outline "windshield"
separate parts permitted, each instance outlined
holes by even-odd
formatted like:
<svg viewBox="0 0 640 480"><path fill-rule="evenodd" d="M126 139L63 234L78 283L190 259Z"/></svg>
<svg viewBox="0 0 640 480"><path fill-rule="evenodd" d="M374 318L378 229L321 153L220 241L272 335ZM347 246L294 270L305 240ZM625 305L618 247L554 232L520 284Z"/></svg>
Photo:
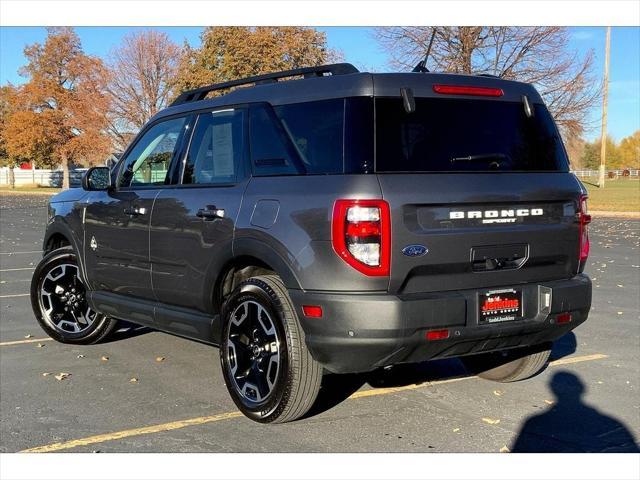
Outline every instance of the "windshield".
<svg viewBox="0 0 640 480"><path fill-rule="evenodd" d="M418 98L414 112L407 114L400 98L376 98L375 103L376 131L376 172L429 172L536 171L568 171L568 164L563 146L551 117L546 108L539 104L534 104L533 115L527 117L523 103L485 100L438 98Z"/></svg>

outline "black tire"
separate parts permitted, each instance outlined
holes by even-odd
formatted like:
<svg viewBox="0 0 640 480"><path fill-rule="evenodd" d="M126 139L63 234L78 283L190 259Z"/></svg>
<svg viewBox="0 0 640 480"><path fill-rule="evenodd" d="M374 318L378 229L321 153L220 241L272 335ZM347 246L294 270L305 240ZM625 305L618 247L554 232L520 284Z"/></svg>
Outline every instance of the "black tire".
<svg viewBox="0 0 640 480"><path fill-rule="evenodd" d="M304 334L286 289L279 277L271 275L253 277L239 284L225 303L223 310L223 332L220 353L222 370L229 393L241 412L252 420L263 423L282 423L295 420L305 415L313 405L318 395L322 378L322 367L311 356L305 344ZM262 329L250 328L258 320ZM272 369L272 362L277 363L275 374Z"/></svg>
<svg viewBox="0 0 640 480"><path fill-rule="evenodd" d="M543 344L537 346L520 349L509 350L501 352L494 352L463 357L461 359L467 370L481 378L498 382L505 383L514 382L527 379L534 376L539 373L545 368L551 352L551 344Z"/></svg>
<svg viewBox="0 0 640 480"><path fill-rule="evenodd" d="M31 284L31 298L32 308L36 318L42 329L52 338L62 343L75 344L93 344L104 340L113 330L117 324L117 320L90 310L86 302L86 290L78 274L79 268L76 256L72 248L67 246L55 250L44 256L34 271ZM73 295L76 302L71 304L71 297L63 299L62 295ZM57 294L53 288L60 289L61 294ZM61 275L59 280L53 280L57 275ZM68 307L68 311L63 311L64 307ZM76 315L76 311L85 313ZM73 293L69 292L73 286ZM78 318L83 319L82 323Z"/></svg>

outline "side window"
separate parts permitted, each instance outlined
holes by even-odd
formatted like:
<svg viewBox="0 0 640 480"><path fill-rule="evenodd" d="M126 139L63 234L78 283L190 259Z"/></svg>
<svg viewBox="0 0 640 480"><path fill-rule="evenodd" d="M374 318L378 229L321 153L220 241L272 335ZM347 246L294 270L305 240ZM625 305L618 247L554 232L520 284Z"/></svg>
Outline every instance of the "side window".
<svg viewBox="0 0 640 480"><path fill-rule="evenodd" d="M289 175L301 173L301 168L296 165L296 153L286 136L278 119L271 108L263 105L253 105L250 110L250 135L251 155L254 175L258 176L279 175Z"/></svg>
<svg viewBox="0 0 640 480"><path fill-rule="evenodd" d="M236 181L238 170L242 163L244 152L244 110L230 109L200 114L198 118L191 142L183 176L182 184L215 184L232 183Z"/></svg>
<svg viewBox="0 0 640 480"><path fill-rule="evenodd" d="M150 128L137 142L126 158L118 180L118 187L161 185L169 183L168 173L173 158L186 123L186 116L161 122Z"/></svg>
<svg viewBox="0 0 640 480"><path fill-rule="evenodd" d="M344 98L278 106L274 109L284 128L294 144L308 174L330 174L343 173L344 169L343 160Z"/></svg>

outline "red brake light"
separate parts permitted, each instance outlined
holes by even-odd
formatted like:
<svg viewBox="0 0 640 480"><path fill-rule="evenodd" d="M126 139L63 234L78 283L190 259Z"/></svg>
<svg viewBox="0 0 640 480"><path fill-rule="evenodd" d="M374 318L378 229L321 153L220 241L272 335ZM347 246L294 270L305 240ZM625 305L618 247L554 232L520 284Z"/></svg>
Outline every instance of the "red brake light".
<svg viewBox="0 0 640 480"><path fill-rule="evenodd" d="M495 97L500 97L504 95L503 89L498 88L494 88L470 86L450 85L442 85L438 84L433 86L433 92L441 94L464 95L484 96Z"/></svg>
<svg viewBox="0 0 640 480"><path fill-rule="evenodd" d="M580 195L579 206L577 214L579 225L579 260L581 263L586 262L589 254L590 246L588 231L588 225L591 221L591 217L588 213L587 201L588 197L587 195Z"/></svg>
<svg viewBox="0 0 640 480"><path fill-rule="evenodd" d="M562 313L558 315L557 315L556 319L558 324L562 324L571 322L572 318L572 317L571 313L567 312L566 313Z"/></svg>
<svg viewBox="0 0 640 480"><path fill-rule="evenodd" d="M348 264L363 274L370 276L388 276L390 270L391 240L390 211L388 203L383 200L345 200L336 200L333 211L332 226L332 244L335 252Z"/></svg>

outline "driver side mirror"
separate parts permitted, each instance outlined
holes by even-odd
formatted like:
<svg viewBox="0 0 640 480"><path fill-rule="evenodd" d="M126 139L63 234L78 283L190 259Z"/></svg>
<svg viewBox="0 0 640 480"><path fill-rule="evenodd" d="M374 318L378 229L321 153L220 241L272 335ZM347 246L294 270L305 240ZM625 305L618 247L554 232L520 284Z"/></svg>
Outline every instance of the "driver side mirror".
<svg viewBox="0 0 640 480"><path fill-rule="evenodd" d="M87 191L103 191L110 190L113 186L111 179L111 170L107 167L90 167L82 178L82 188Z"/></svg>

